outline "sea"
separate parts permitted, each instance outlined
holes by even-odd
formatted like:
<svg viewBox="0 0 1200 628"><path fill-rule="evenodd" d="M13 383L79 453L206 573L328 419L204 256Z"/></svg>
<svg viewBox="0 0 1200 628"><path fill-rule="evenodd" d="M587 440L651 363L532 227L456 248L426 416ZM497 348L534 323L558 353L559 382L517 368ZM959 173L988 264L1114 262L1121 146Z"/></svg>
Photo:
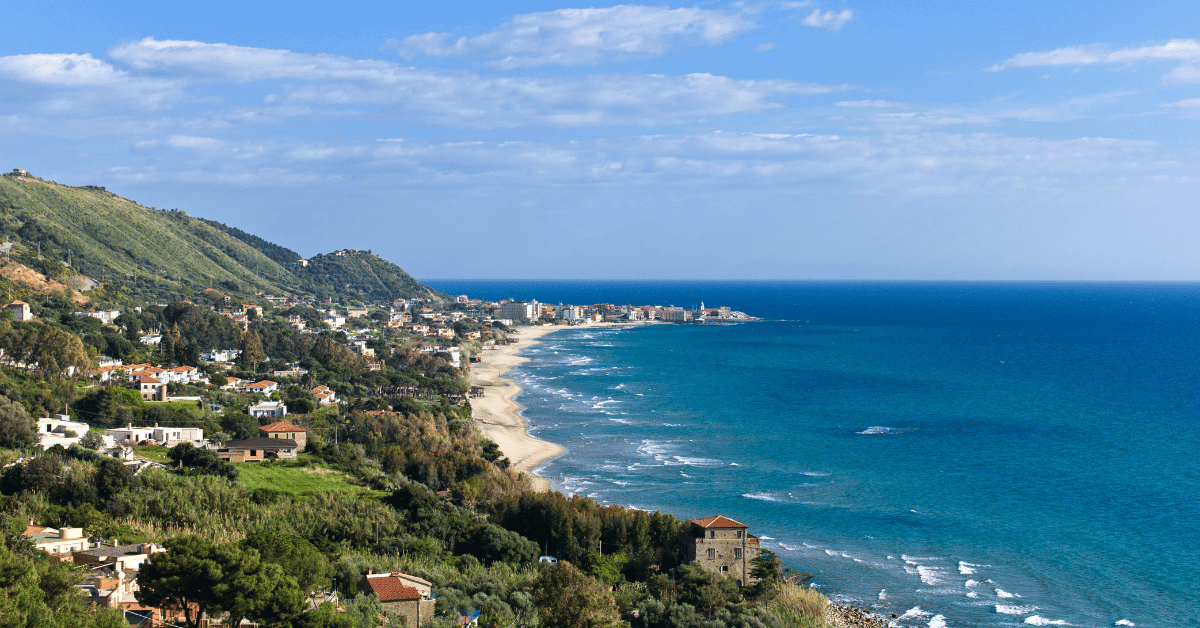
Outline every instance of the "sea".
<svg viewBox="0 0 1200 628"><path fill-rule="evenodd" d="M836 601L853 602L906 626L1200 626L1200 283L495 281L428 281L437 290L487 299L536 299L542 302L729 306L763 320L747 323L562 329L523 351L532 359L511 373L524 390L517 398L535 436L565 446L568 452L537 469L559 490L621 505L693 518L721 514L743 523L793 570L814 575L812 584Z"/></svg>

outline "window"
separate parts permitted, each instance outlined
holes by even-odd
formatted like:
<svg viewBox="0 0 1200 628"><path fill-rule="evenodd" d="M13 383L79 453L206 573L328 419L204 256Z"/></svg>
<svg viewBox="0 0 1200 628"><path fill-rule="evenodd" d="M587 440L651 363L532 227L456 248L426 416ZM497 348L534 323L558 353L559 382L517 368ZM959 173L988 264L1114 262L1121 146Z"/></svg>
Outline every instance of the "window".
<svg viewBox="0 0 1200 628"><path fill-rule="evenodd" d="M741 559L742 557L742 548L738 547L739 548L734 548L734 558L737 559Z"/></svg>
<svg viewBox="0 0 1200 628"><path fill-rule="evenodd" d="M720 571L724 573L724 572L728 572L728 566L726 565L722 565Z"/></svg>
<svg viewBox="0 0 1200 628"><path fill-rule="evenodd" d="M257 455L257 451L255 450L250 450L250 456L255 456Z"/></svg>
<svg viewBox="0 0 1200 628"><path fill-rule="evenodd" d="M707 558L711 560L716 558L716 554L715 549L711 548L707 550Z"/></svg>
<svg viewBox="0 0 1200 628"><path fill-rule="evenodd" d="M735 538L742 538L743 531L739 530L735 532Z"/></svg>
<svg viewBox="0 0 1200 628"><path fill-rule="evenodd" d="M715 530L710 530L709 535L709 537L710 539L715 538Z"/></svg>

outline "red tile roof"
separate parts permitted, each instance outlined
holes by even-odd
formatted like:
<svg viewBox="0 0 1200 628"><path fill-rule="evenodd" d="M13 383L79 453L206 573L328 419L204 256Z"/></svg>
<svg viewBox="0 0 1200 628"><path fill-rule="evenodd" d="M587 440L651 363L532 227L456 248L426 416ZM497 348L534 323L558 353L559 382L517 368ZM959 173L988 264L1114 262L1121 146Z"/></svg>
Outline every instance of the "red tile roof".
<svg viewBox="0 0 1200 628"><path fill-rule="evenodd" d="M404 585L399 578L390 574L368 575L367 586L378 598L381 603L400 601L421 600L421 594L416 588Z"/></svg>
<svg viewBox="0 0 1200 628"><path fill-rule="evenodd" d="M307 431L306 429L295 425L285 421L279 421L260 427L260 431L269 433L274 432L302 432Z"/></svg>
<svg viewBox="0 0 1200 628"><path fill-rule="evenodd" d="M703 528L748 528L748 526L723 516L714 516L690 521L689 522Z"/></svg>
<svg viewBox="0 0 1200 628"><path fill-rule="evenodd" d="M162 384L162 382L154 377L146 376L141 376L137 381L143 384Z"/></svg>
<svg viewBox="0 0 1200 628"><path fill-rule="evenodd" d="M265 388L277 385L277 383L273 381L269 380L262 380L262 381L251 384L245 387L248 388Z"/></svg>

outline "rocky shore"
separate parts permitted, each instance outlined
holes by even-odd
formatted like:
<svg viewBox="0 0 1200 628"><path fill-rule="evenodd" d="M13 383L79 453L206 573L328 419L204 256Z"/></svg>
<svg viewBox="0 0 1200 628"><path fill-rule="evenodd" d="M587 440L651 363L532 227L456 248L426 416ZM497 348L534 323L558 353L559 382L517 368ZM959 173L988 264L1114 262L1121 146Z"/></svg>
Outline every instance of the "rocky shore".
<svg viewBox="0 0 1200 628"><path fill-rule="evenodd" d="M899 625L890 623L887 619L878 615L874 615L864 610L852 606L829 603L826 608L826 623L831 628L886 628Z"/></svg>

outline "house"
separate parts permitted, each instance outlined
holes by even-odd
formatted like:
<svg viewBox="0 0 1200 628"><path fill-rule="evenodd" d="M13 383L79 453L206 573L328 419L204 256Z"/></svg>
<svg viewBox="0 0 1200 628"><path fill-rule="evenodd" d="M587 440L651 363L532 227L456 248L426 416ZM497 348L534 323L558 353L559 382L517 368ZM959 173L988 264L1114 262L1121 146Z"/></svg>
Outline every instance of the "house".
<svg viewBox="0 0 1200 628"><path fill-rule="evenodd" d="M130 423L124 428L105 429L105 435L112 438L117 444L130 443L139 443L145 441L154 441L154 428L148 427L140 427L134 428Z"/></svg>
<svg viewBox="0 0 1200 628"><path fill-rule="evenodd" d="M752 578L750 574L752 561L758 557L760 549L760 543L758 538L748 533L748 526L723 516L713 516L690 521L693 540L687 546L688 560L699 563L704 569L734 578L740 587L752 583Z"/></svg>
<svg viewBox="0 0 1200 628"><path fill-rule="evenodd" d="M326 385L319 385L310 391L321 405L327 405L338 402L335 392Z"/></svg>
<svg viewBox="0 0 1200 628"><path fill-rule="evenodd" d="M233 390L238 388L245 380L236 377L230 376L226 376L227 383L220 388L226 390Z"/></svg>
<svg viewBox="0 0 1200 628"><path fill-rule="evenodd" d="M273 401L271 402L264 402L249 406L248 413L254 418L283 416L287 414L287 408L283 401Z"/></svg>
<svg viewBox="0 0 1200 628"><path fill-rule="evenodd" d="M264 380L241 387L243 390L264 394L269 394L278 390L278 383L270 380Z"/></svg>
<svg viewBox="0 0 1200 628"><path fill-rule="evenodd" d="M138 341L142 344L150 346L159 345L162 339L162 334L149 334L140 337Z"/></svg>
<svg viewBox="0 0 1200 628"><path fill-rule="evenodd" d="M72 552L79 550L87 549L89 545L88 539L83 533L82 528L66 528L58 529L32 525L32 519L23 535L32 539L37 550L43 551L60 560L70 561Z"/></svg>
<svg viewBox="0 0 1200 628"><path fill-rule="evenodd" d="M262 461L273 458L286 459L296 459L299 447L295 440L289 439L262 437L257 437L238 441L227 442L225 449L217 450L218 457L232 463Z"/></svg>
<svg viewBox="0 0 1200 628"><path fill-rule="evenodd" d="M136 570L154 554L167 552L162 546L154 543L146 543L126 545L120 545L115 538L110 546L99 542L93 547L72 551L73 561L77 564L83 565L110 564L117 569L126 570Z"/></svg>
<svg viewBox="0 0 1200 628"><path fill-rule="evenodd" d="M15 300L6 306L9 311L13 312L14 320L17 321L29 321L33 319L29 304L19 300Z"/></svg>
<svg viewBox="0 0 1200 628"><path fill-rule="evenodd" d="M180 443L187 442L198 446L204 442L204 432L202 428L190 427L160 427L157 423L152 427L134 427L128 423L125 428L105 429L105 438L110 439L118 445L148 441L172 446Z"/></svg>
<svg viewBox="0 0 1200 628"><path fill-rule="evenodd" d="M264 436L269 438L290 439L296 442L298 449L303 450L306 445L307 429L303 428L286 421L278 421L267 425L260 427L260 431Z"/></svg>
<svg viewBox="0 0 1200 628"><path fill-rule="evenodd" d="M165 384L156 378L149 376L140 376L135 383L135 387L140 393L143 400L150 401L166 401L167 397Z"/></svg>
<svg viewBox="0 0 1200 628"><path fill-rule="evenodd" d="M112 310L110 311L75 312L77 317L91 317L96 318L106 325L113 325L116 318L120 316L121 312L118 310Z"/></svg>
<svg viewBox="0 0 1200 628"><path fill-rule="evenodd" d="M89 424L71 421L70 416L61 414L51 418L41 418L37 420L37 429L39 437L39 446L46 450L58 444L65 448L77 443L89 431Z"/></svg>
<svg viewBox="0 0 1200 628"><path fill-rule="evenodd" d="M432 597L431 589L427 594L413 585L420 578L404 575L408 578L402 578L401 574L388 573L384 574L367 574L363 588L377 597L385 611L399 615L404 621L404 625L413 628L418 628L434 616L436 602Z"/></svg>

